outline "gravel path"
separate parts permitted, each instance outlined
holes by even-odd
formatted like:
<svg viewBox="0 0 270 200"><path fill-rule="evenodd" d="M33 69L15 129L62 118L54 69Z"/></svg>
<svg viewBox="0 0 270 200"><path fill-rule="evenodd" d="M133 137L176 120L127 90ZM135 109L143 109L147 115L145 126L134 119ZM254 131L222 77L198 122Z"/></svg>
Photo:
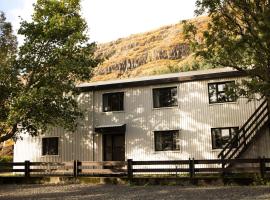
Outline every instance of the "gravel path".
<svg viewBox="0 0 270 200"><path fill-rule="evenodd" d="M255 187L245 186L238 187L234 186L230 187L194 187L172 186L134 186L112 185L95 185L73 184L68 185L0 185L0 199L20 200L25 199L37 199L41 200L54 199L65 199L69 200L80 199L89 199L106 200L110 199L145 200L155 200L159 199L174 200L181 200L185 199L192 200L201 200L212 199L217 200L221 199L225 200L253 200L255 199L262 200L270 199L270 187L264 186Z"/></svg>

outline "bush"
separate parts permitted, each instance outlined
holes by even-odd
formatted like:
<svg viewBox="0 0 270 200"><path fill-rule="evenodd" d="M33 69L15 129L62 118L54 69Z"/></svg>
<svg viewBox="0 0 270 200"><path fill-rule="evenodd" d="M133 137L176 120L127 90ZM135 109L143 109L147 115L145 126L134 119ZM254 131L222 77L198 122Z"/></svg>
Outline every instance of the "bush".
<svg viewBox="0 0 270 200"><path fill-rule="evenodd" d="M11 156L0 156L0 164L1 162L4 163L9 162L13 162L13 157Z"/></svg>

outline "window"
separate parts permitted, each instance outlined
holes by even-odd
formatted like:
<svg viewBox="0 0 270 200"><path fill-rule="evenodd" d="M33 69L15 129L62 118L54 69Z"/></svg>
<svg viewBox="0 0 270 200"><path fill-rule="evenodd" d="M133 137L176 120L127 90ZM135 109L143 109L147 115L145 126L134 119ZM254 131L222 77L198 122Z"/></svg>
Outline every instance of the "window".
<svg viewBox="0 0 270 200"><path fill-rule="evenodd" d="M155 147L155 151L165 151L180 150L179 137L179 131L177 130L174 130L170 131L155 131L154 134Z"/></svg>
<svg viewBox="0 0 270 200"><path fill-rule="evenodd" d="M212 139L212 148L215 149L220 149L224 147L228 142L231 139L235 136L237 135L239 128L237 127L231 127L227 128L213 128L211 129ZM233 144L233 148L236 148L238 145L238 139L237 136Z"/></svg>
<svg viewBox="0 0 270 200"><path fill-rule="evenodd" d="M124 98L124 92L119 92L115 93L109 93L103 94L103 112L118 111L122 111L124 110L123 106Z"/></svg>
<svg viewBox="0 0 270 200"><path fill-rule="evenodd" d="M51 137L49 138L42 138L42 155L58 155L58 148L59 138L57 137Z"/></svg>
<svg viewBox="0 0 270 200"><path fill-rule="evenodd" d="M157 88L153 89L153 104L154 108L167 107L171 107L176 106L178 105L177 98L177 87L167 87L165 88Z"/></svg>
<svg viewBox="0 0 270 200"><path fill-rule="evenodd" d="M209 102L210 104L213 103L233 102L236 101L236 97L237 96L233 95L233 85L235 85L235 82L233 81L229 81L231 82L226 82L210 83L208 84ZM228 94L229 92L229 96Z"/></svg>

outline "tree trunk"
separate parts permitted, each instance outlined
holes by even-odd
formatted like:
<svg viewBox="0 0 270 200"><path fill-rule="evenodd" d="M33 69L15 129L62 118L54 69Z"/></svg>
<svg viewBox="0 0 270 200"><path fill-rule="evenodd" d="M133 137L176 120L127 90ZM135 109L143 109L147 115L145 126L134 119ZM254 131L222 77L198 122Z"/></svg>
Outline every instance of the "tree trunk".
<svg viewBox="0 0 270 200"><path fill-rule="evenodd" d="M15 136L15 135L17 131L17 124L14 124L10 132L7 133L2 136L0 136L0 143L2 143L10 139Z"/></svg>

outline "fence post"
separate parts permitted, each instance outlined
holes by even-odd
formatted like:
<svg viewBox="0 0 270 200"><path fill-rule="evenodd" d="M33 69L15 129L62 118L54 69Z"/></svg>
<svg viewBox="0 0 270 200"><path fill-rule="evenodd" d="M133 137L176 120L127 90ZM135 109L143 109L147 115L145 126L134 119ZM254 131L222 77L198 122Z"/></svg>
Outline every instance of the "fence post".
<svg viewBox="0 0 270 200"><path fill-rule="evenodd" d="M133 177L133 160L132 159L128 159L127 161L128 163L127 164L128 178L128 179L131 184Z"/></svg>
<svg viewBox="0 0 270 200"><path fill-rule="evenodd" d="M82 172L81 165L82 167L82 162L78 160L77 161L77 176L80 176L78 175Z"/></svg>
<svg viewBox="0 0 270 200"><path fill-rule="evenodd" d="M262 157L259 157L260 161L260 174L263 179L265 176L266 168L265 157L261 158Z"/></svg>
<svg viewBox="0 0 270 200"><path fill-rule="evenodd" d="M30 161L28 160L26 160L24 164L25 170L25 177L30 177Z"/></svg>
<svg viewBox="0 0 270 200"><path fill-rule="evenodd" d="M194 182L191 180L193 180L195 172L195 167L194 158L192 159L189 158L189 173L191 182Z"/></svg>
<svg viewBox="0 0 270 200"><path fill-rule="evenodd" d="M73 175L76 179L77 175L77 171L78 173L77 168L77 160L74 160L73 163Z"/></svg>

